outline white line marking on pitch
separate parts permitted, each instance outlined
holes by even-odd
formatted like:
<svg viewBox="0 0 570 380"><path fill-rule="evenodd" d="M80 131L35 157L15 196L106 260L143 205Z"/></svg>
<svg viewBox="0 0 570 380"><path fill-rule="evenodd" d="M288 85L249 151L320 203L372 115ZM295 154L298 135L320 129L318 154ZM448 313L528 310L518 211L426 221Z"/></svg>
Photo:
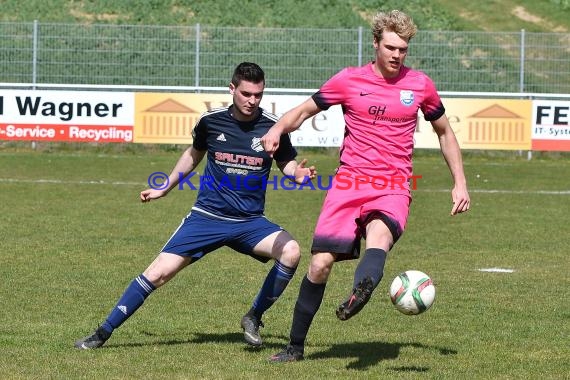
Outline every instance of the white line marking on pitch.
<svg viewBox="0 0 570 380"><path fill-rule="evenodd" d="M570 195L570 190L504 190L482 189L469 189L470 194L471 193L496 194L520 194L524 195L529 194L554 195ZM412 192L450 192L450 189L417 189Z"/></svg>
<svg viewBox="0 0 570 380"><path fill-rule="evenodd" d="M514 271L514 269L499 268L481 268L477 271L484 272L503 273L513 273Z"/></svg>
<svg viewBox="0 0 570 380"><path fill-rule="evenodd" d="M83 180L71 181L55 179L20 179L0 178L0 182L11 183L23 183L46 184L78 184L82 185L86 184L93 185L91 184L100 185L114 185L137 186L144 186L144 183L132 182L113 181L95 180Z"/></svg>
<svg viewBox="0 0 570 380"><path fill-rule="evenodd" d="M98 184L103 185L128 186L144 186L148 184L141 182L106 181L104 180L79 180L75 181L55 179L24 179L0 178L0 183L25 183L48 184L74 184L85 185L83 184L96 185ZM525 195L529 194L552 195L570 195L570 190L504 190L482 189L470 189L469 193L498 194L518 194ZM450 192L450 189L419 189L412 190L412 192ZM308 186L305 190L311 190Z"/></svg>

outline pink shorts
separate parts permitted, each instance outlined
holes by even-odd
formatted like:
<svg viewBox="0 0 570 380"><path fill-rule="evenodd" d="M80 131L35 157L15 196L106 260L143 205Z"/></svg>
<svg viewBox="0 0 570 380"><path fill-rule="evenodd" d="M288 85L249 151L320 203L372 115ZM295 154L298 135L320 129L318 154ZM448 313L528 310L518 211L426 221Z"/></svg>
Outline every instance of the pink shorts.
<svg viewBox="0 0 570 380"><path fill-rule="evenodd" d="M365 238L365 227L371 220L380 219L389 227L395 243L403 232L407 222L411 200L410 192L404 190L392 192L381 191L369 183L360 183L358 187L336 186L337 181L333 180L331 187L328 191L315 229L311 252L329 252L338 254L337 261L359 258L361 238Z"/></svg>

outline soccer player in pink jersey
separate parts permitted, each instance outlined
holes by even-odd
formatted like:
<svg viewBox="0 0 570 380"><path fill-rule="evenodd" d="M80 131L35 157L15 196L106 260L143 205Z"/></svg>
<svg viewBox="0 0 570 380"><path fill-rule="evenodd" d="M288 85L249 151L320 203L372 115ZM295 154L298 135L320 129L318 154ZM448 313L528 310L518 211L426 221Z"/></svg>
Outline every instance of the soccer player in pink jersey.
<svg viewBox="0 0 570 380"><path fill-rule="evenodd" d="M305 120L334 105L342 105L345 122L345 135L340 151L340 165L325 198L313 237L312 255L308 271L303 279L295 306L289 342L284 350L271 357L270 361L281 362L302 360L304 356L304 344L312 321L321 304L326 284L334 262L360 258L360 241L365 238L365 251L355 271L352 294L335 310L339 320L346 320L357 314L365 305L382 278L387 253L402 234L406 226L411 198L408 180L412 177L413 137L420 109L426 120L430 121L438 137L441 149L453 179L451 216L467 211L471 207L459 145L445 113L444 107L433 82L425 73L404 66L410 39L416 34L417 28L412 19L403 12L395 10L387 13L379 12L374 18L372 29L375 60L361 67L349 67L342 70L325 82L320 89L303 103L284 114L262 139L263 146L270 155L278 148L280 136L298 129Z"/></svg>

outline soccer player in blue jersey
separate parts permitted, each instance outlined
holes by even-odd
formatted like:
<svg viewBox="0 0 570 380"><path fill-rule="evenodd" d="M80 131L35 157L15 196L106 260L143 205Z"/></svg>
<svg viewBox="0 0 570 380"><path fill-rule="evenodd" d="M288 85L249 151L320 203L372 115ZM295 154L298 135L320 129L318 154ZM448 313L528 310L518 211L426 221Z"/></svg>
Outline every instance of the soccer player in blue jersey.
<svg viewBox="0 0 570 380"><path fill-rule="evenodd" d="M74 343L77 349L89 349L101 347L110 337L112 333L136 311L153 291L170 280L182 269L222 246L226 246L263 262L273 259L275 263L266 277L250 309L241 320L245 341L252 346L263 345L259 330L264 312L270 308L283 292L293 276L300 260L300 247L290 234L264 216L265 197L268 177L274 159L282 172L300 184L316 176L315 167L306 167L306 159L299 163L295 160L297 153L286 134L281 139L279 148L271 158L261 146L260 139L276 123L277 117L259 107L265 87L264 71L255 63L243 62L236 67L229 88L234 100L229 107L214 109L203 114L193 129L193 145L184 151L174 168L164 189L150 188L139 193L141 201L146 202L166 196L183 178L191 173L206 155L207 161L200 187L195 204L155 259L146 270L132 281L102 324L90 335Z"/></svg>

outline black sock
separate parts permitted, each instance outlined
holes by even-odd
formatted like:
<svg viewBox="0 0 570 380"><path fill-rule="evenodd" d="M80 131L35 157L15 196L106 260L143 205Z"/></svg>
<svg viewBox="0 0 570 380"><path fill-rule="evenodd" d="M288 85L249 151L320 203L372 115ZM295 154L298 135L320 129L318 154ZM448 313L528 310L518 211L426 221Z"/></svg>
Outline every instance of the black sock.
<svg viewBox="0 0 570 380"><path fill-rule="evenodd" d="M365 252L356 269L354 277L354 287L356 287L364 278L369 277L371 278L375 288L380 282L383 276L384 269L386 258L386 253L384 250L377 248L370 248L365 250Z"/></svg>
<svg viewBox="0 0 570 380"><path fill-rule="evenodd" d="M297 300L295 305L292 325L290 335L290 344L297 350L304 353L304 345L307 334L313 319L321 304L324 294L326 283L320 284L313 284L305 275L302 281Z"/></svg>

